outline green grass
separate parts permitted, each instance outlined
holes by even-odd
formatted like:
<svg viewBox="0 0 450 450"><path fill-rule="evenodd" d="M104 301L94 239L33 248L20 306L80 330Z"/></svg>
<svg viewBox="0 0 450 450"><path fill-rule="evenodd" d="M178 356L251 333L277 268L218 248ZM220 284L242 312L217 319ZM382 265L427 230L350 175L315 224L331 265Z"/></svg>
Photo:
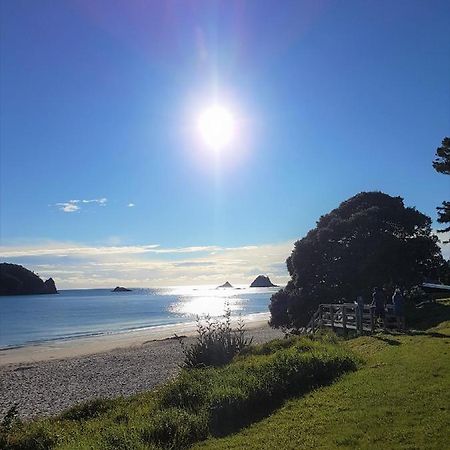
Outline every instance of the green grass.
<svg viewBox="0 0 450 450"><path fill-rule="evenodd" d="M269 417L229 437L218 439L209 439L194 449L299 449L314 448L331 449L335 448L374 449L440 449L449 448L448 432L450 425L450 322L446 321L429 330L404 334L367 336L347 341L345 345L366 360L366 364L359 370L346 375L334 384L319 389L301 398L288 401L284 406ZM424 321L437 323L433 313L427 310L423 313ZM430 307L434 311L447 307L446 314L450 308L448 300Z"/></svg>
<svg viewBox="0 0 450 450"><path fill-rule="evenodd" d="M446 319L450 308L450 299L426 306L411 316L418 331L407 334L381 334L342 341L331 335L308 338L290 338L248 348L230 364L222 367L185 370L179 376L159 390L126 398L111 400L97 400L74 407L57 417L20 424L6 424L0 434L0 448L13 449L107 450L112 449L180 449L192 446L197 449L288 449L319 448L448 449L447 432L450 427L450 321L439 322L436 315ZM431 324L435 326L426 331L420 330Z"/></svg>
<svg viewBox="0 0 450 450"><path fill-rule="evenodd" d="M227 366L185 370L170 383L157 391L125 399L97 400L72 408L58 417L16 425L3 431L0 437L0 448L16 449L127 449L186 448L210 436L222 436L238 430L268 415L281 405L284 400L331 382L342 374L357 368L358 358L348 349L326 337L296 338L251 348Z"/></svg>

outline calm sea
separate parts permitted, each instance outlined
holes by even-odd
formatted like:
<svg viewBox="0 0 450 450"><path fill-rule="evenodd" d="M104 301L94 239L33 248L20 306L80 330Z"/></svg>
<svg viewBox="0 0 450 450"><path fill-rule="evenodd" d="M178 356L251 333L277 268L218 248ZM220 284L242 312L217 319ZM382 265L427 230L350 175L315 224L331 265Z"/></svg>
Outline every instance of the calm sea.
<svg viewBox="0 0 450 450"><path fill-rule="evenodd" d="M0 297L0 348L5 348L50 341L125 332L151 327L194 321L197 315L202 316L208 314L213 317L222 315L227 303L234 315L242 314L244 316L268 311L269 298L278 288L258 288L220 289L200 287L187 287L185 288L135 289L131 292L114 293L107 289L62 290L56 295L10 296Z"/></svg>

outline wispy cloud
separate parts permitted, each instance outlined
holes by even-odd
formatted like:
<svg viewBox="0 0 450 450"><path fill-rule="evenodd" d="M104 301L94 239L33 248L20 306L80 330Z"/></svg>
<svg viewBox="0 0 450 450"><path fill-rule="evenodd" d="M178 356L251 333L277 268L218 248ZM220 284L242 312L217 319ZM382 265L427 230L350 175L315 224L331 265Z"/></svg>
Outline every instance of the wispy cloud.
<svg viewBox="0 0 450 450"><path fill-rule="evenodd" d="M129 203L128 203L127 207L131 208L136 206L135 205L135 204L131 202Z"/></svg>
<svg viewBox="0 0 450 450"><path fill-rule="evenodd" d="M105 206L107 202L107 198L103 198L91 199L81 199L83 200L76 199L70 200L66 202L59 202L54 205L60 210L67 213L71 213L75 212L80 211L81 207L80 204L90 204L94 203L101 206Z"/></svg>
<svg viewBox="0 0 450 450"><path fill-rule="evenodd" d="M76 204L80 202L77 200L71 200L67 202L64 202L56 203L55 206L62 211L68 213L72 213L78 211L79 211L80 207Z"/></svg>
<svg viewBox="0 0 450 450"><path fill-rule="evenodd" d="M450 240L450 232L446 232L442 233L436 233L440 241L439 244L440 245L443 257L447 260L450 260L450 243L444 244L444 242L446 242Z"/></svg>
<svg viewBox="0 0 450 450"><path fill-rule="evenodd" d="M80 201L83 203L96 203L102 206L104 206L107 202L107 198L102 197L104 198L92 199L84 199Z"/></svg>
<svg viewBox="0 0 450 450"><path fill-rule="evenodd" d="M155 244L136 246L75 246L72 244L57 243L46 246L23 247L23 246L14 247L0 246L0 257L42 256L56 256L60 257L65 256L81 256L110 255L118 255L123 254L130 255L154 251L159 245Z"/></svg>
<svg viewBox="0 0 450 450"><path fill-rule="evenodd" d="M111 245L99 246L89 246L71 243L57 242L49 242L34 246L0 246L0 259L21 264L38 272L44 277L54 277L60 288L81 287L106 287L110 285L124 284L130 286L158 286L208 284L220 284L227 280L234 284L248 284L260 273L269 275L277 284L284 284L288 278L285 261L293 246L293 241L277 244L253 245L236 247L206 246L194 246L165 248L155 244L124 246Z"/></svg>

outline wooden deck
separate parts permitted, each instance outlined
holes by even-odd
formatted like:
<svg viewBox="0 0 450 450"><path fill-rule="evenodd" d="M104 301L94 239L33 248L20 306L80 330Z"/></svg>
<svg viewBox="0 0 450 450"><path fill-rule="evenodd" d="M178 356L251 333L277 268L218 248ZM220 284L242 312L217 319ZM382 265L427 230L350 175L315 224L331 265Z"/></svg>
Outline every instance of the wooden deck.
<svg viewBox="0 0 450 450"><path fill-rule="evenodd" d="M387 305L384 322L378 322L375 317L374 310L370 305L364 305L361 324L358 324L357 317L357 306L353 303L344 303L342 304L321 304L318 309L314 314L306 328L307 332L314 333L324 328L340 329L345 333L350 330L354 330L361 333L364 332L372 333L385 328L394 329L398 328L397 318L394 314L392 305Z"/></svg>

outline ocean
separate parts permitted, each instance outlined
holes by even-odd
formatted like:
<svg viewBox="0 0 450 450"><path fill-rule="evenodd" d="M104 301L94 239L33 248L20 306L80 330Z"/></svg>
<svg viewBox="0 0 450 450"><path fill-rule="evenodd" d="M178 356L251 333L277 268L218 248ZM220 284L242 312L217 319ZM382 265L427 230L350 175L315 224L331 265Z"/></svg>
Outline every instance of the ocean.
<svg viewBox="0 0 450 450"><path fill-rule="evenodd" d="M198 316L221 317L227 304L233 316L242 315L243 317L268 311L270 297L278 288L246 288L216 289L212 287L178 287L176 288L137 288L129 292L113 292L109 289L90 289L62 290L55 295L0 296L0 349L16 347L46 342L117 333L123 333L157 326L191 322Z"/></svg>

